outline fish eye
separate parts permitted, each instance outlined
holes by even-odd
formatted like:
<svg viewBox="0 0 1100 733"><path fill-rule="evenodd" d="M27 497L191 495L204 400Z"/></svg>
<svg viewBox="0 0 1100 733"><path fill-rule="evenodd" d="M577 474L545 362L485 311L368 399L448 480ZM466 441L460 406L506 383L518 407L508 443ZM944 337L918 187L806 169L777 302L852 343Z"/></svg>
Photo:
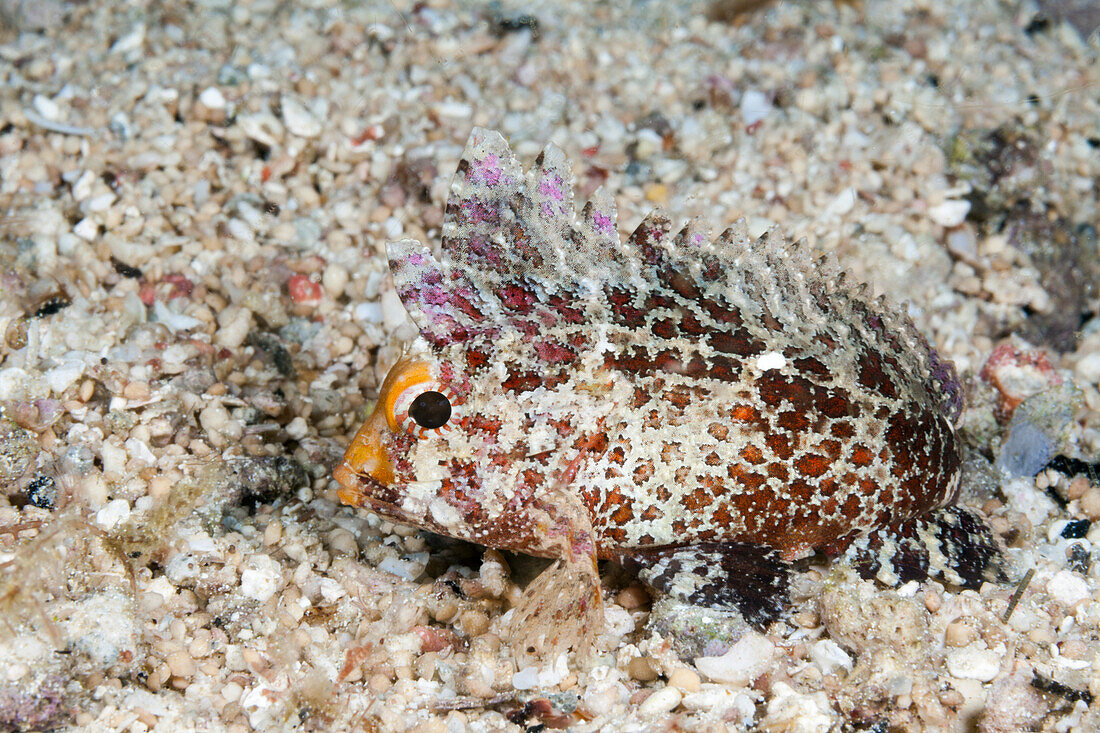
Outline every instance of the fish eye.
<svg viewBox="0 0 1100 733"><path fill-rule="evenodd" d="M427 429L437 429L446 424L451 415L451 404L447 396L437 391L428 390L421 393L413 400L408 409L409 416L421 427Z"/></svg>

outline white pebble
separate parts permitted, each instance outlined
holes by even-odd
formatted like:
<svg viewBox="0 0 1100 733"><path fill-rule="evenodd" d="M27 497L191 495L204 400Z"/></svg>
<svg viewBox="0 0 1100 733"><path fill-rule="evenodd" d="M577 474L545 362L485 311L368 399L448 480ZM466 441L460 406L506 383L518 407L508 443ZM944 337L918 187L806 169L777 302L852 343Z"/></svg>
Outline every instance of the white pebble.
<svg viewBox="0 0 1100 733"><path fill-rule="evenodd" d="M765 636L753 631L748 632L723 655L716 657L700 657L695 660L695 665L698 670L712 680L734 685L747 685L766 671L775 655L775 646Z"/></svg>
<svg viewBox="0 0 1100 733"><path fill-rule="evenodd" d="M211 110L224 110L227 104L225 97L217 87L208 87L200 93L199 100L204 106Z"/></svg>
<svg viewBox="0 0 1100 733"><path fill-rule="evenodd" d="M282 580L281 566L267 555L254 555L248 560L244 569L241 574L240 588L243 595L249 598L262 602L269 600L279 588Z"/></svg>
<svg viewBox="0 0 1100 733"><path fill-rule="evenodd" d="M187 537L188 548L191 552L200 553L213 553L217 551L217 546L212 537L207 532L198 532Z"/></svg>
<svg viewBox="0 0 1100 733"><path fill-rule="evenodd" d="M322 578L318 585L321 596L326 603L333 603L345 595L346 591L339 582L331 578Z"/></svg>
<svg viewBox="0 0 1100 733"><path fill-rule="evenodd" d="M20 400L29 399L35 396L45 397L49 395L45 391L46 384L42 384L42 394L35 394L39 391L33 388L37 386L37 374L32 375L22 368L13 367L0 370L0 400Z"/></svg>
<svg viewBox="0 0 1100 733"><path fill-rule="evenodd" d="M1074 606L1078 603L1090 597L1089 587L1085 580L1075 573L1069 570L1062 570L1052 576L1046 585L1046 592L1054 600L1067 608Z"/></svg>
<svg viewBox="0 0 1100 733"><path fill-rule="evenodd" d="M895 590L899 596L906 598L912 598L920 589L920 583L915 580L911 580Z"/></svg>
<svg viewBox="0 0 1100 733"><path fill-rule="evenodd" d="M69 360L46 372L45 377L53 394L60 396L83 375L85 367L83 361Z"/></svg>
<svg viewBox="0 0 1100 733"><path fill-rule="evenodd" d="M512 684L513 688L521 690L532 689L538 684L538 668L534 666L528 666L512 675Z"/></svg>
<svg viewBox="0 0 1100 733"><path fill-rule="evenodd" d="M144 24L138 24L126 34L116 40L109 50L109 53L125 54L131 51L135 51L142 48L145 38L146 30Z"/></svg>
<svg viewBox="0 0 1100 733"><path fill-rule="evenodd" d="M649 128L643 128L637 132L636 137L637 144L635 148L635 156L639 159L647 159L654 155L662 149L663 140L657 132Z"/></svg>
<svg viewBox="0 0 1100 733"><path fill-rule="evenodd" d="M93 241L98 235L98 225L89 218L83 218L73 227L73 233L77 236L86 241Z"/></svg>
<svg viewBox="0 0 1100 733"><path fill-rule="evenodd" d="M953 650L947 656L946 661L949 673L954 677L961 679L971 679L983 682L992 681L1000 671L1001 661L1001 655L994 650L990 650L980 643L974 643L967 646Z"/></svg>
<svg viewBox="0 0 1100 733"><path fill-rule="evenodd" d="M847 214L853 209L856 202L856 191L854 187L847 187L838 194L828 206L825 213L841 217Z"/></svg>
<svg viewBox="0 0 1100 733"><path fill-rule="evenodd" d="M61 115L59 105L51 99L40 94L33 98L32 103L36 112L44 118L50 121L58 121Z"/></svg>
<svg viewBox="0 0 1100 733"><path fill-rule="evenodd" d="M100 457L104 472L109 473L121 474L125 472L125 468L128 457L126 450L122 447L108 441L104 441L101 446L100 451Z"/></svg>
<svg viewBox="0 0 1100 733"><path fill-rule="evenodd" d="M156 466L157 459L147 444L143 441L135 437L131 437L126 440L124 444L130 459L140 461L149 466Z"/></svg>
<svg viewBox="0 0 1100 733"><path fill-rule="evenodd" d="M203 322L192 317L176 313L171 310L161 301L154 301L154 312L156 321L165 324L172 332L190 330L202 326Z"/></svg>
<svg viewBox="0 0 1100 733"><path fill-rule="evenodd" d="M748 90L743 93L740 103L740 110L744 125L750 126L765 118L771 110L772 106L765 95L761 92L756 90Z"/></svg>
<svg viewBox="0 0 1100 733"><path fill-rule="evenodd" d="M395 217L389 217L383 224L383 229L386 236L389 240L394 240L399 239L404 231L404 225L400 220Z"/></svg>
<svg viewBox="0 0 1100 733"><path fill-rule="evenodd" d="M251 242L255 241L255 235L251 227L243 220L236 218L231 218L226 223L226 228L230 236L239 241L246 242Z"/></svg>
<svg viewBox="0 0 1100 733"><path fill-rule="evenodd" d="M439 116L455 119L465 119L472 116L472 107L465 103L450 101L445 101L432 106L433 112Z"/></svg>
<svg viewBox="0 0 1100 733"><path fill-rule="evenodd" d="M199 421L202 428L208 433L215 432L222 432L227 428L230 417L229 413L221 402L215 401L200 411L199 416Z"/></svg>
<svg viewBox="0 0 1100 733"><path fill-rule="evenodd" d="M422 574L426 564L426 557L425 562L421 562L417 559L407 558L387 557L377 564L379 569L410 581L414 580Z"/></svg>
<svg viewBox="0 0 1100 733"><path fill-rule="evenodd" d="M611 604L606 604L604 613L605 621L605 633L613 637L622 637L634 631L635 627L634 619L629 612L619 606Z"/></svg>
<svg viewBox="0 0 1100 733"><path fill-rule="evenodd" d="M839 669L851 671L853 664L851 657L834 641L830 639L823 639L816 642L811 648L810 657L814 664L826 675L832 675Z"/></svg>
<svg viewBox="0 0 1100 733"><path fill-rule="evenodd" d="M563 654L559 654L554 663L545 669L541 670L538 675L538 684L540 688L547 688L556 686L569 675L569 671L567 659L567 655Z"/></svg>
<svg viewBox="0 0 1100 733"><path fill-rule="evenodd" d="M269 147L275 147L282 141L285 132L283 125L279 120L269 113L260 113L262 114L246 115L238 118L237 123L247 137Z"/></svg>
<svg viewBox="0 0 1100 733"><path fill-rule="evenodd" d="M113 192L106 192L89 199L85 202L82 208L87 212L92 213L107 211L117 198Z"/></svg>
<svg viewBox="0 0 1100 733"><path fill-rule="evenodd" d="M1077 362L1074 369L1077 380L1081 385L1093 385L1100 384L1100 352L1092 352L1087 354Z"/></svg>
<svg viewBox="0 0 1100 733"><path fill-rule="evenodd" d="M364 302L356 305L354 311L354 315L357 320L374 324L381 323L383 319L383 308L379 302Z"/></svg>
<svg viewBox="0 0 1100 733"><path fill-rule="evenodd" d="M381 305L383 325L386 331L393 331L408 321L408 315L395 290L388 290L381 295Z"/></svg>
<svg viewBox="0 0 1100 733"><path fill-rule="evenodd" d="M85 170L76 180L72 185L72 196L75 201L79 203L90 196L97 178L95 174L89 170Z"/></svg>
<svg viewBox="0 0 1100 733"><path fill-rule="evenodd" d="M864 134L855 127L852 127L847 129L841 141L841 147L844 149L860 149L865 148L872 143L871 138Z"/></svg>
<svg viewBox="0 0 1100 733"><path fill-rule="evenodd" d="M322 126L301 103L289 97L283 97L281 104L283 120L287 130L300 137L311 138L319 136L322 130Z"/></svg>
<svg viewBox="0 0 1100 733"><path fill-rule="evenodd" d="M962 227L947 234L946 241L947 248L955 255L960 258L971 262L977 259L978 253L976 236L973 230L969 227Z"/></svg>
<svg viewBox="0 0 1100 733"><path fill-rule="evenodd" d="M349 275L346 269L339 265L335 264L330 264L325 269L322 275L322 285L328 294L335 298L342 295L349 280Z"/></svg>
<svg viewBox="0 0 1100 733"><path fill-rule="evenodd" d="M1037 489L1032 478L1028 477L1022 477L1005 481L1000 488L1006 497L1008 506L1012 509L1026 515L1033 526L1041 525L1047 517L1058 510L1057 506L1046 493Z"/></svg>
<svg viewBox="0 0 1100 733"><path fill-rule="evenodd" d="M965 219L969 211L971 206L970 202L961 200L947 200L942 203L932 207L928 211L928 215L935 223L945 227L954 227L960 225Z"/></svg>
<svg viewBox="0 0 1100 733"><path fill-rule="evenodd" d="M642 718L654 718L665 715L673 710L680 704L682 697L681 691L673 687L667 686L652 694L643 701L638 711Z"/></svg>
<svg viewBox="0 0 1100 733"><path fill-rule="evenodd" d="M171 558L165 568L165 576L171 581L173 585L179 586L198 577L202 569L199 563L191 553L179 553Z"/></svg>
<svg viewBox="0 0 1100 733"><path fill-rule="evenodd" d="M296 440L300 440L309 434L309 427L307 423L301 416L297 416L290 421L286 426L286 430L289 436Z"/></svg>
<svg viewBox="0 0 1100 733"><path fill-rule="evenodd" d="M120 499L116 499L109 502L101 509L96 514L96 523L103 529L109 531L128 518L132 512L129 504L126 500Z"/></svg>
<svg viewBox="0 0 1100 733"><path fill-rule="evenodd" d="M760 728L768 730L796 731L800 733L826 733L837 728L838 722L825 692L805 694L799 692L782 682L776 682L772 687L772 695L768 702L766 717Z"/></svg>
<svg viewBox="0 0 1100 733"><path fill-rule="evenodd" d="M220 327L214 337L214 345L230 348L237 348L243 343L252 325L252 312L245 308L227 308L219 314L219 321Z"/></svg>

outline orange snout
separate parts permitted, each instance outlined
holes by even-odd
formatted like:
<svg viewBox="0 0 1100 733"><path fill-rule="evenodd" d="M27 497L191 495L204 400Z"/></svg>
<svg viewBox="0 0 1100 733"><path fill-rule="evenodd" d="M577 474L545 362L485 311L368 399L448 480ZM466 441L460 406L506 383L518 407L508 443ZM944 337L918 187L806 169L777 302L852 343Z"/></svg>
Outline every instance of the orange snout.
<svg viewBox="0 0 1100 733"><path fill-rule="evenodd" d="M343 503L354 506L363 506L362 478L368 477L383 484L393 483L394 477L393 469L383 447L382 440L384 432L389 429L386 420L380 409L376 408L369 419L361 426L345 453L344 459L334 471L333 477L341 486L337 494Z"/></svg>
<svg viewBox="0 0 1100 733"><path fill-rule="evenodd" d="M426 362L415 357L405 357L398 361L390 371L382 385L377 405L369 418L358 431L345 453L344 459L334 471L333 477L341 486L337 494L343 503L354 506L365 506L364 479L370 479L382 485L392 484L395 479L394 469L385 450L384 439L387 433L401 429L394 414L396 400L403 391L417 384L431 379L430 367Z"/></svg>

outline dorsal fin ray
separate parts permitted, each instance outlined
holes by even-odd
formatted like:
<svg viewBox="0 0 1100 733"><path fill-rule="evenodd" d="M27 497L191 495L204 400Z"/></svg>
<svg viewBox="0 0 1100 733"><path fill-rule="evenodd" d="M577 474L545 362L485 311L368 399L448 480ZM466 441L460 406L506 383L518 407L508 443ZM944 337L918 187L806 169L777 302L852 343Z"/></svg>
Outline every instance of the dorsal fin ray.
<svg viewBox="0 0 1100 733"><path fill-rule="evenodd" d="M390 270L398 296L423 337L436 348L464 341L476 335L485 335L487 329L493 329L494 319L486 317L492 309L492 304L484 302L477 289L460 270L439 261L432 255L431 248L414 239L391 242L386 246Z"/></svg>
<svg viewBox="0 0 1100 733"><path fill-rule="evenodd" d="M533 238L532 226L527 217L529 206L524 173L504 138L498 132L475 128L465 148L452 183L442 229L442 261L464 272L486 276L489 286L502 279L511 279L541 265L542 258L541 243Z"/></svg>
<svg viewBox="0 0 1100 733"><path fill-rule="evenodd" d="M597 190L577 218L573 205L574 176L563 152L552 145L543 150L530 173L525 173L501 134L475 127L462 157L447 206L439 261L417 242L398 242L390 246L390 261L399 295L427 340L439 346L511 332L530 338L557 322L576 326L609 318L604 296L610 287L637 311L652 290L666 289L711 308L737 308L750 329L755 322L759 337L782 332L792 344L832 330L856 329L869 346L885 353L912 352L908 379L917 384L932 371L954 403L958 378L920 336L903 309L872 301L864 283L848 283L832 254L823 256L803 242L791 243L774 229L753 240L742 218L711 242L702 223L693 220L673 234L669 219L661 211L651 211L625 241L619 240L615 199L606 190Z"/></svg>

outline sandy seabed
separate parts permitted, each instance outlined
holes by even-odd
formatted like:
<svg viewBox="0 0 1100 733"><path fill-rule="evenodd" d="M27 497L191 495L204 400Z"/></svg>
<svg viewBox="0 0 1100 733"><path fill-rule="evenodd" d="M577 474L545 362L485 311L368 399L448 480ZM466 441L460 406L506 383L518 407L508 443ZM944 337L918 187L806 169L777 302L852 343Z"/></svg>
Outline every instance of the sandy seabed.
<svg viewBox="0 0 1100 733"><path fill-rule="evenodd" d="M1100 327L1096 302L1100 103L1098 44L1079 14L1065 18L1032 2L776 3L713 20L705 3L483 3L79 2L2 0L0 7L0 397L0 730L180 731L313 730L658 730L1089 731L1100 727L1100 575L1092 561L1100 517ZM387 277L384 242L405 237L437 242L450 180L472 126L501 129L526 165L552 140L574 161L580 200L602 184L616 195L624 234L656 205L680 219L702 214L719 230L743 215L755 234L774 226L837 258L858 278L908 306L916 324L965 377L970 405L961 422L969 452L963 502L984 510L1005 548L1010 582L960 592L931 581L888 590L823 561L802 568L790 616L765 634L746 632L730 654L693 662L647 624L654 607L646 591L612 568L606 577L607 625L594 658L518 667L502 621L519 596L520 558L449 543L340 505L329 473L375 398L382 377L415 333Z"/></svg>

